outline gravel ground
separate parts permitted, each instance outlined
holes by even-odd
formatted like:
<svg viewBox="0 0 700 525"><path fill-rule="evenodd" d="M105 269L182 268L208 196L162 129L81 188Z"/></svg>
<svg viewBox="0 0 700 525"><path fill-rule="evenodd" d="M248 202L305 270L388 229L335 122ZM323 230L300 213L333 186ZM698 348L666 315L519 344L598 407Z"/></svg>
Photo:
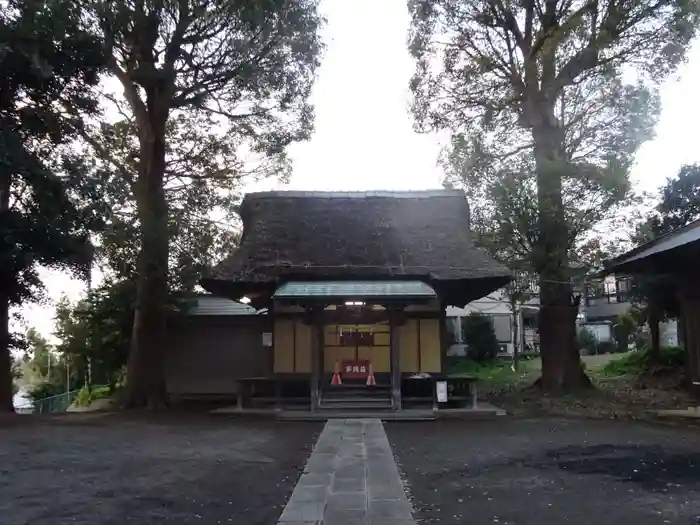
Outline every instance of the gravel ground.
<svg viewBox="0 0 700 525"><path fill-rule="evenodd" d="M0 522L4 525L50 525L202 524L275 525L323 425L318 424L240 420L221 417L167 414L169 415L112 416L94 420L66 417L53 420L0 426Z"/></svg>
<svg viewBox="0 0 700 525"><path fill-rule="evenodd" d="M700 525L700 430L654 426L635 422L555 419L503 419L496 421L442 421L431 424L397 423L386 425L387 433L416 511L417 521L431 524L508 525L656 525L661 524Z"/></svg>

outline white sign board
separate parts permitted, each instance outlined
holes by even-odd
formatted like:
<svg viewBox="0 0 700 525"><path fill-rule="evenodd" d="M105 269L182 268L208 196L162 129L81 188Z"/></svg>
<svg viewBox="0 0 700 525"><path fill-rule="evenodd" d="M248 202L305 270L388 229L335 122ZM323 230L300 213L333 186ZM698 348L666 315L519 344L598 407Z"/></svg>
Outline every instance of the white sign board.
<svg viewBox="0 0 700 525"><path fill-rule="evenodd" d="M271 347L272 345L272 333L267 332L263 332L265 333L262 333L262 345L265 347Z"/></svg>
<svg viewBox="0 0 700 525"><path fill-rule="evenodd" d="M448 401L447 386L447 381L436 381L436 387L437 401L440 403L445 403Z"/></svg>

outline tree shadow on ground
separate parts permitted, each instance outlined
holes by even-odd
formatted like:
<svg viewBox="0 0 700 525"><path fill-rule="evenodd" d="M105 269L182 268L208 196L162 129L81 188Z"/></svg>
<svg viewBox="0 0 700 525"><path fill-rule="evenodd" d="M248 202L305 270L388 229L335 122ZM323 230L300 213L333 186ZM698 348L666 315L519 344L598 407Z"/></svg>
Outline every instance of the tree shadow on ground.
<svg viewBox="0 0 700 525"><path fill-rule="evenodd" d="M555 468L575 474L610 476L618 481L638 484L644 489L654 492L668 492L682 487L687 489L689 485L700 485L700 454L672 452L666 450L660 446L630 445L623 446L604 444L593 446L568 446L548 451L543 460L533 462L531 466L542 469Z"/></svg>

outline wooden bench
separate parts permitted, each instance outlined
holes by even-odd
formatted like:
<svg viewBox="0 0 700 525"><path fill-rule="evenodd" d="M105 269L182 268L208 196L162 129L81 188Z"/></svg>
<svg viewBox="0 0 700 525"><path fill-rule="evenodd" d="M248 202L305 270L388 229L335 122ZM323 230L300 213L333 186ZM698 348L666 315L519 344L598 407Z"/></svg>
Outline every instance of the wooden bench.
<svg viewBox="0 0 700 525"><path fill-rule="evenodd" d="M297 391L299 386L303 385L307 391L300 396L285 397L285 401L291 401L310 400L308 393L309 380L305 377L301 377L285 374L251 377L235 379L238 385L237 407L240 409L248 408L251 404L254 397L260 401L267 402L273 401L277 409L281 409L282 405L282 396L284 388L295 387ZM273 396L255 396L262 391L269 393Z"/></svg>
<svg viewBox="0 0 700 525"><path fill-rule="evenodd" d="M476 376L469 374L431 374L424 376L410 376L402 378L402 383L406 383L415 382L419 384L422 382L429 382L430 394L432 398L433 410L437 410L439 407L437 396L437 383L441 381L447 382L448 390L448 401L464 401L466 403L470 402L472 408L476 408L478 403L478 389L477 385L478 379ZM468 391L468 396L456 395L449 396L450 386L456 387L463 390Z"/></svg>
<svg viewBox="0 0 700 525"><path fill-rule="evenodd" d="M262 376L258 377L240 378L236 380L238 384L237 409L241 410L250 406L250 401L254 395L257 387L264 385L268 388L272 385L274 387L278 407L279 405L281 384L277 377Z"/></svg>
<svg viewBox="0 0 700 525"><path fill-rule="evenodd" d="M463 387L465 386L469 393L469 399L471 402L471 408L476 409L478 405L478 377L471 374L462 373L446 375L444 380L446 380L448 384L448 391L450 384ZM462 396L455 396L453 398L462 399ZM449 400L449 393L448 398Z"/></svg>

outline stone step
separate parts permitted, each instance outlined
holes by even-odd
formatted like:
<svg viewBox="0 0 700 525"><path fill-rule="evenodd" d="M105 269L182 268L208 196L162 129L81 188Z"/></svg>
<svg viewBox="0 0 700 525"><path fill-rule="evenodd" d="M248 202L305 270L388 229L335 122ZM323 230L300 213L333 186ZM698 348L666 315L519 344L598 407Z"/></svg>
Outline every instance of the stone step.
<svg viewBox="0 0 700 525"><path fill-rule="evenodd" d="M430 410L403 410L399 411L385 410L373 410L349 409L347 410L320 410L315 412L297 411L285 411L278 413L277 417L281 420L296 421L325 421L331 419L354 419L365 418L380 419L384 421L431 421L437 418L437 414Z"/></svg>
<svg viewBox="0 0 700 525"><path fill-rule="evenodd" d="M321 398L321 402L323 405L334 406L341 404L347 405L352 404L366 406L376 406L391 405L391 400L389 397L373 398L338 397L334 398Z"/></svg>
<svg viewBox="0 0 700 525"><path fill-rule="evenodd" d="M353 396L337 397L322 397L320 401L320 406L322 409L337 410L350 410L355 409L366 410L383 410L390 409L392 405L390 397L385 395L380 397L357 397Z"/></svg>
<svg viewBox="0 0 700 525"><path fill-rule="evenodd" d="M391 386L389 385L370 386L364 385L323 385L323 392L344 392L361 394L384 393L391 392Z"/></svg>
<svg viewBox="0 0 700 525"><path fill-rule="evenodd" d="M323 389L334 390L356 390L363 391L361 390L372 391L386 391L391 389L391 385L387 384L378 384L373 386L369 386L364 383L348 383L346 382L339 385L326 384Z"/></svg>
<svg viewBox="0 0 700 525"><path fill-rule="evenodd" d="M391 409L390 403L379 405L367 405L360 403L341 403L330 405L321 403L319 407L320 410L331 411L354 411L352 410L361 411L386 411Z"/></svg>
<svg viewBox="0 0 700 525"><path fill-rule="evenodd" d="M368 393L342 392L329 392L325 391L321 393L321 397L325 399L356 399L360 400L369 399L388 399L391 397L390 392Z"/></svg>

